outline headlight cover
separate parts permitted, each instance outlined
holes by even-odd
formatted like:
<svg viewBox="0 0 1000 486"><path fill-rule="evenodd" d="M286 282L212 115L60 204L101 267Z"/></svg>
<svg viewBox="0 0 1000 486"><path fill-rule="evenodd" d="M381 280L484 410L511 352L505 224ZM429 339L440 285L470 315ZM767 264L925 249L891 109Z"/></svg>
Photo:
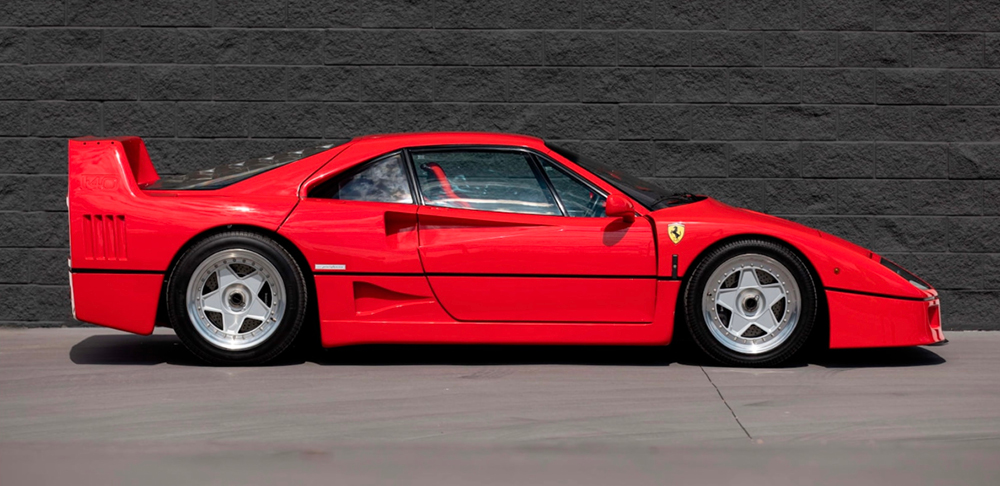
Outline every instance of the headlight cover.
<svg viewBox="0 0 1000 486"><path fill-rule="evenodd" d="M880 261L882 265L903 278L916 287L921 290L931 290L931 286L926 282L897 264L883 257L881 257Z"/></svg>

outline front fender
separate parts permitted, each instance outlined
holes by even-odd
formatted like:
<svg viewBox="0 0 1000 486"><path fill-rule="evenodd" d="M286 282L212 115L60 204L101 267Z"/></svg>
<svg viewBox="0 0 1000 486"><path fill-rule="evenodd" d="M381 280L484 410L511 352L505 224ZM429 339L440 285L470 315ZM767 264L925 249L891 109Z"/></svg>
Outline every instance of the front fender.
<svg viewBox="0 0 1000 486"><path fill-rule="evenodd" d="M775 217L726 205L710 198L698 202L655 211L650 214L657 231L660 260L658 272L662 276L685 276L706 251L716 244L737 237L764 237L784 242L803 255L815 271L824 289L915 299L927 299L938 295L933 289L921 290L880 263L880 257L872 252L836 237L805 226ZM675 244L668 234L669 226L677 223L684 224L683 237ZM672 255L678 255L676 274L672 268Z"/></svg>

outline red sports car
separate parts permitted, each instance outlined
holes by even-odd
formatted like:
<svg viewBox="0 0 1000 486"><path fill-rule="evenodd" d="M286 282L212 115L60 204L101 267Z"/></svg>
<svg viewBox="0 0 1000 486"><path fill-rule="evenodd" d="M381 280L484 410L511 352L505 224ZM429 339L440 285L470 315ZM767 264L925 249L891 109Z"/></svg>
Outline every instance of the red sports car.
<svg viewBox="0 0 1000 486"><path fill-rule="evenodd" d="M666 193L651 184L533 137L482 133L426 133L362 136L339 146L325 146L224 165L176 177L158 177L140 137L80 138L69 141L70 279L76 319L140 334L150 334L156 325L171 327L194 354L213 364L258 364L283 353L305 326L317 325L324 346L364 343L472 343L667 345L682 325L705 354L728 365L775 366L800 352L812 333L828 333L831 348L927 345L942 341L938 293L924 281L873 252L817 230L696 195Z"/></svg>

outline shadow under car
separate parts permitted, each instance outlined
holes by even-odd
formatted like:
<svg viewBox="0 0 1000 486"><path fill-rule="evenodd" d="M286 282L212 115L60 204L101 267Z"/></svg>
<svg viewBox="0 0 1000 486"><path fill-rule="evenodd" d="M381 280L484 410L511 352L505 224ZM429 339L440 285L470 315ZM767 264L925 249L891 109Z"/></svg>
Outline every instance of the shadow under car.
<svg viewBox="0 0 1000 486"><path fill-rule="evenodd" d="M700 366L716 366L694 352L676 347L636 346L496 345L437 345L373 344L324 349L314 346L299 346L265 366L287 366L309 362L322 365L384 366L391 365L463 365L468 366L550 364L615 366L667 366L673 364ZM204 364L187 351L176 336L165 334L142 336L124 335L96 335L85 338L70 349L69 357L73 363L83 365L154 365L163 363L186 366L196 366ZM786 367L799 367L811 364L827 368L907 367L937 365L946 362L939 355L924 347L816 350L801 359L790 361Z"/></svg>

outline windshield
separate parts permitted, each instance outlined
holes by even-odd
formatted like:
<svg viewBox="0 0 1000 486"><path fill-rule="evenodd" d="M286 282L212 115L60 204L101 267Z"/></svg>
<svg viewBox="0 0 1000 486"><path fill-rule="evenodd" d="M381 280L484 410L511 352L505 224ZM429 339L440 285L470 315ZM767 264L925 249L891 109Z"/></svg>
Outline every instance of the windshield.
<svg viewBox="0 0 1000 486"><path fill-rule="evenodd" d="M573 152L546 142L548 148L569 160L579 165L613 186L649 210L654 210L693 202L705 199L705 196L697 196L690 194L681 194L671 193L651 183L620 170L611 168L590 159L580 156Z"/></svg>

